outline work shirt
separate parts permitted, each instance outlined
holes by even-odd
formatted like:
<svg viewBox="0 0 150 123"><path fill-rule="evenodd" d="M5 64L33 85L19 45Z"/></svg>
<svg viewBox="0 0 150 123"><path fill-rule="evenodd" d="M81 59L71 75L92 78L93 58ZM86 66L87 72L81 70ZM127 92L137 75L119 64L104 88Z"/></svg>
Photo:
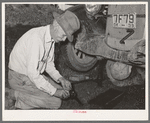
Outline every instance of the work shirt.
<svg viewBox="0 0 150 123"><path fill-rule="evenodd" d="M27 75L30 79L36 86L39 89L52 95L56 92L56 88L53 86L46 80L44 78L41 74L45 71L58 83L59 83L58 79L61 77L62 77L58 71L56 69L54 63L54 47L55 43L50 34L50 25L46 26L45 26L34 28L28 31L18 40L13 49L10 55L9 62L9 67L10 69L22 74ZM43 58L44 60L46 57L46 62L42 62ZM50 53L49 51L50 49ZM47 57L46 55L47 53ZM40 66L40 70L39 68Z"/></svg>

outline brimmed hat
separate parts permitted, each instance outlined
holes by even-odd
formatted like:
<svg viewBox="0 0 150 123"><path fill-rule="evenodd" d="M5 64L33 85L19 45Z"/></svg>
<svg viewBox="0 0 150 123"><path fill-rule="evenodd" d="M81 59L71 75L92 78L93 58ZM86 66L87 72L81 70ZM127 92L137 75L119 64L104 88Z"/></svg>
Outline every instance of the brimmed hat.
<svg viewBox="0 0 150 123"><path fill-rule="evenodd" d="M62 28L66 34L69 41L72 42L73 40L73 35L72 34L77 31L80 27L80 23L78 18L75 14L70 11L67 10L66 12L61 15L55 12L53 12L54 19L55 19Z"/></svg>

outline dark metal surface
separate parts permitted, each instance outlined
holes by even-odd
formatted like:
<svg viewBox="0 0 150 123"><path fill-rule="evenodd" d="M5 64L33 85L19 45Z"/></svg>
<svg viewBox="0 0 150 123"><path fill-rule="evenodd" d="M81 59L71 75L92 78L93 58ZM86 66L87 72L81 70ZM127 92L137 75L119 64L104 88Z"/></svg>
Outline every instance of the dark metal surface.
<svg viewBox="0 0 150 123"><path fill-rule="evenodd" d="M140 64L140 65L133 62L129 62L129 55L130 51L126 51L113 49L106 44L106 40L108 39L99 35L91 35L93 36L88 36L83 39L81 40L83 41L77 42L76 46L75 44L75 48L76 48L88 54L94 55L101 56L105 58L113 60L124 63L128 64L132 64L137 65L140 67L145 67L145 64Z"/></svg>
<svg viewBox="0 0 150 123"><path fill-rule="evenodd" d="M129 59L133 59L131 55L130 50L118 49L118 47L114 48L109 44L107 44L108 38L110 35L110 33L106 34L105 35L106 27L103 17L101 17L94 19L90 19L88 18L84 8L84 6L79 6L81 7L75 8L74 7L73 12L77 15L81 22L81 28L79 32L78 30L78 36L77 41L75 45L75 48L81 50L81 51L90 55L94 55L99 57L97 58L103 59L100 57L103 57L107 59L113 60L131 65L136 65L140 67L145 67L145 63L139 64L136 63L138 62L130 62ZM120 34L121 37L119 41L123 46L126 42L124 41L134 36L135 38L135 32L137 35L137 30L140 31L139 28L136 30L130 29L129 31L127 28L127 32L129 32L129 34L125 34L125 36ZM139 18L141 18L145 17L143 13L140 12L136 10L136 6L128 7L130 6L125 6L123 9L126 8L126 7L132 9L130 10L126 10L130 12L133 8L133 10L139 12L136 16ZM113 7L112 9L115 13L116 11L120 13L120 8L122 13L123 12L124 12L121 7L119 5L117 10L113 10L115 9ZM109 23L110 25L107 24L107 28L108 27L113 25ZM112 28L111 32L117 31ZM136 44L135 42L135 44L131 44L131 48ZM138 58L135 58L137 59L132 61L138 61ZM119 33L116 32L116 35L119 35ZM141 40L142 39L139 39L139 43ZM110 13L113 13L111 10ZM143 12L143 10L141 11ZM143 29L143 26L142 27Z"/></svg>

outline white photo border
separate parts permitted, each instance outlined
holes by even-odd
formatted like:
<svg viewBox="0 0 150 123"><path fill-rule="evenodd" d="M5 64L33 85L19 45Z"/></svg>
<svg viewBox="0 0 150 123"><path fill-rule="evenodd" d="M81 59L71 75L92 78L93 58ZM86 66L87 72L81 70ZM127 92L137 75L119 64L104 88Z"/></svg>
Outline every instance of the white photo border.
<svg viewBox="0 0 150 123"><path fill-rule="evenodd" d="M2 5L2 120L5 121L136 121L141 120L139 121L144 121L148 120L149 116L149 102L148 104L149 97L148 92L149 82L148 78L149 74L148 71L148 67L145 67L146 73L146 81L145 79L146 86L145 91L146 89L145 97L146 95L145 110L79 110L82 111L86 111L86 113L74 113L74 110L6 110L4 109L5 105L4 107L5 96L4 98L5 92L4 94L5 90L5 5L8 4L58 4L58 1L57 3L53 2L35 2L20 2L16 3L12 2L3 2ZM147 55L148 53L148 2L97 2L95 3L104 4L145 4L146 6L146 53ZM86 4L83 2L65 2L65 4ZM146 57L146 66L149 66L148 59L148 55ZM64 2L59 2L59 4L64 4ZM86 2L87 3L91 3L90 2Z"/></svg>

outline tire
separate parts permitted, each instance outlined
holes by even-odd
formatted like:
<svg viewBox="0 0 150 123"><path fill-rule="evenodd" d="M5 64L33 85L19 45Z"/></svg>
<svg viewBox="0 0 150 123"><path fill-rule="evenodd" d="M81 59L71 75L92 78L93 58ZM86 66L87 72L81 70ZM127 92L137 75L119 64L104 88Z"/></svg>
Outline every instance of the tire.
<svg viewBox="0 0 150 123"><path fill-rule="evenodd" d="M114 63L113 61L107 61L106 66L106 70L107 76L110 80L115 86L122 87L136 85L140 85L144 83L144 80L143 80L141 75L137 72L136 68L133 67L131 72L130 76L125 79L121 80L114 79L110 71L110 65Z"/></svg>
<svg viewBox="0 0 150 123"><path fill-rule="evenodd" d="M97 62L97 61L96 57L91 56L84 53L74 48L74 44L69 42L69 43L66 44L65 47L64 57L66 62L65 62L68 67L76 71L80 71L82 72L86 71L84 72L88 71L94 67Z"/></svg>

